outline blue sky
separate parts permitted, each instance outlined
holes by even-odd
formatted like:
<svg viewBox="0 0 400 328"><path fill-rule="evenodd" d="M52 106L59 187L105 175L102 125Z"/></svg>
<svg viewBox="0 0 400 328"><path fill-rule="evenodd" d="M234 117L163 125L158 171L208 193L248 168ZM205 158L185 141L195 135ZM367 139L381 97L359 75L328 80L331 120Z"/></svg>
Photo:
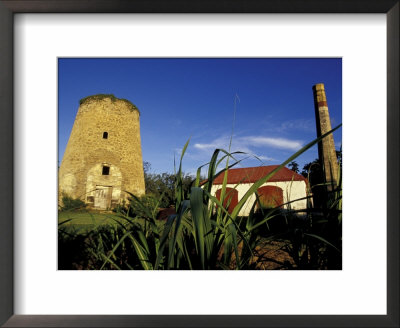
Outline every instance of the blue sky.
<svg viewBox="0 0 400 328"><path fill-rule="evenodd" d="M252 156L240 166L276 165L283 161L304 145L316 137L316 130L312 86L317 83L324 83L333 128L342 122L342 62L340 58L279 59L267 58L164 58L96 58L60 58L58 64L59 162L61 162L79 105L80 98L100 93L113 94L117 97L128 99L138 107L141 113L140 117L143 160L150 162L153 173L174 172L174 157L179 160L181 149L190 137L190 144L184 159L184 172L191 173L209 161L215 148L228 148L233 125L232 151L243 151ZM300 169L318 156L316 145L297 159ZM336 147L340 148L342 137L340 128L334 135ZM233 106L236 98L236 112ZM255 160L254 155L263 161Z"/></svg>

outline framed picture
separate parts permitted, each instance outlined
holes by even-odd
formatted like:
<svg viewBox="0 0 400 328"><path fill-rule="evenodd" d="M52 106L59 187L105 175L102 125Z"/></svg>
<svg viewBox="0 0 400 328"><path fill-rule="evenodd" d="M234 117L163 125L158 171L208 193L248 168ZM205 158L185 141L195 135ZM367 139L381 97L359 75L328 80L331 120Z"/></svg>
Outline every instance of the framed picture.
<svg viewBox="0 0 400 328"><path fill-rule="evenodd" d="M293 0L259 3L255 1L210 2L114 1L73 2L69 1L0 1L1 49L0 57L2 118L1 123L1 198L3 213L0 223L0 292L0 323L5 326L137 327L164 326L192 327L205 326L249 326L282 327L319 326L397 327L399 323L398 253L399 249L398 175L399 169L399 87L399 1L310 1L306 3ZM373 164L377 171L372 171L374 176L386 171L387 180L377 178L373 188L373 201L365 201L369 184L361 175L347 176L347 190L354 189L354 181L363 186L358 193L345 197L345 203L367 203L358 211L352 211L350 204L344 211L352 222L343 229L346 233L343 270L322 276L323 271L303 271L301 275L273 276L251 275L234 272L206 274L200 271L191 274L174 271L152 276L126 272L59 272L58 283L45 273L56 271L53 260L45 261L46 256L57 257L57 252L50 245L57 242L50 237L55 226L49 226L50 220L40 217L53 213L52 196L43 191L43 185L51 186L58 169L54 167L52 148L57 148L51 136L57 134L54 122L57 92L57 64L60 57L127 57L134 52L134 57L219 57L265 57L263 50L251 49L254 44L263 43L263 22L267 19L276 22L270 34L264 34L267 41L286 49L282 54L297 57L343 57L345 113L352 107L353 118L346 114L345 131L364 133L364 138L345 136L348 143L349 172L355 172L361 164L353 150L358 149L365 153L371 147L375 158L366 160L364 168ZM287 13L303 15L316 14L330 14L320 18L321 29L315 35L314 52L298 52L308 42L291 37L297 16L285 17ZM335 36L341 50L350 47L357 38L360 45L359 63L369 58L351 80L348 73L355 59L330 46L330 39L324 40L324 36ZM130 26L133 39L121 32L131 16L111 14L133 14L146 34L139 36L138 25ZM366 17L336 16L332 14L363 14L382 13L369 29ZM60 26L73 14L98 13L100 18L78 15L68 26L70 33L61 30ZM92 42L91 35L105 50L101 52L88 51L85 47ZM367 211L372 212L381 207L363 230L363 216ZM21 266L21 245L25 241L34 252L24 253L24 262ZM347 302L355 303L355 291L360 302L353 312L345 310ZM379 309L361 302L371 300L375 294L380 303ZM23 190L24 182L29 179L37 185L36 189ZM192 22L187 29L174 23L182 18ZM22 72L33 65L35 73L27 80ZM24 50L37 48L38 57L30 58ZM313 290L307 288L307 282L297 289L293 286L314 279ZM53 53L50 46L65 43L62 51ZM111 308L87 304L96 298ZM342 280L355 285L335 291ZM113 278L110 274L119 274L113 290L108 288ZM370 257L379 273L372 279ZM369 252L362 251L373 240L379 240ZM182 280L188 288L170 289ZM362 106L368 103L377 105L377 112ZM119 47L124 42L135 40L135 46ZM103 175L113 173L108 163L103 169ZM299 29L313 35L303 22ZM26 149L21 137L32 141ZM205 44L214 49L199 53ZM54 19L54 29L47 28L49 20ZM374 133L368 133L365 124L374 127ZM146 53L142 48L148 44L154 47ZM43 108L37 100L27 105L33 99L43 99ZM107 132L102 133L103 140L112 136ZM373 89L377 84L384 85L386 80L386 87ZM386 44L378 37L386 34ZM26 192L38 194L29 199ZM53 287L51 292L46 291L46 284ZM81 51L69 50L71 44ZM236 289L226 289L225 285L236 286ZM379 69L373 69L373 62L378 63ZM117 26L108 25L106 17ZM82 35L71 42L72 35ZM275 282L276 291L267 280ZM380 240L369 235L374 231ZM215 284L216 280L224 280L224 284ZM357 276L346 276L353 270ZM335 17L342 17L341 21L335 23ZM387 68L383 74L385 55ZM170 50L181 46L179 52ZM21 40L31 45L25 47ZM246 17L247 26L241 21ZM50 143L41 144L46 138ZM102 286L96 289L89 285ZM375 192L385 188L386 192ZM114 51L113 42L118 44Z"/></svg>

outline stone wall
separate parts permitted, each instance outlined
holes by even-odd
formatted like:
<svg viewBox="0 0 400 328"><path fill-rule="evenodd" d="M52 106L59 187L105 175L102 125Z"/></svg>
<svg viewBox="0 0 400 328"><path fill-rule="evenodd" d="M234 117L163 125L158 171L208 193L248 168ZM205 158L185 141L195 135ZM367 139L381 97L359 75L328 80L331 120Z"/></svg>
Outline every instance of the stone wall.
<svg viewBox="0 0 400 328"><path fill-rule="evenodd" d="M94 198L105 192L108 207L115 205L121 200L127 198L126 190L137 195L143 195L145 190L140 133L139 110L128 101L111 97L87 97L80 105L59 170L59 198L64 192L74 198L80 198L94 207Z"/></svg>

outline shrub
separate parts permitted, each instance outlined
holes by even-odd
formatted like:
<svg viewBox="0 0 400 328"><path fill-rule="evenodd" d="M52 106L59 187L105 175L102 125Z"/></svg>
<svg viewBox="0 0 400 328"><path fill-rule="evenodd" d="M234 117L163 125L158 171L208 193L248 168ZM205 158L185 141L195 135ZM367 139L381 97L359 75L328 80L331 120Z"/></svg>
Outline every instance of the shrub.
<svg viewBox="0 0 400 328"><path fill-rule="evenodd" d="M130 202L129 215L131 217L146 217L147 214L153 212L153 210L158 208L158 204L159 202L157 198L152 194L148 194L142 196L138 198L131 198Z"/></svg>
<svg viewBox="0 0 400 328"><path fill-rule="evenodd" d="M66 194L63 194L62 200L62 204L61 209L63 211L71 210L75 210L82 209L86 207L86 205L81 199L77 198L73 198Z"/></svg>

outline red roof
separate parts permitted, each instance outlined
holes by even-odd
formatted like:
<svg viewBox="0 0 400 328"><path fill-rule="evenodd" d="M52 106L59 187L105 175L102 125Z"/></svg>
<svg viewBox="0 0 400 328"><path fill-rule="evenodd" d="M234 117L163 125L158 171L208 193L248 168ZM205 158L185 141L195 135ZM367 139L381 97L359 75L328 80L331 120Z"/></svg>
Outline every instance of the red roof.
<svg viewBox="0 0 400 328"><path fill-rule="evenodd" d="M243 168L229 169L227 182L228 184L247 183L253 183L264 177L270 173L280 165L272 165L268 166L253 167ZM285 167L283 167L273 175L267 182L292 181L306 181L306 179L301 175ZM219 176L215 178L213 184L223 184L224 172L222 172Z"/></svg>

